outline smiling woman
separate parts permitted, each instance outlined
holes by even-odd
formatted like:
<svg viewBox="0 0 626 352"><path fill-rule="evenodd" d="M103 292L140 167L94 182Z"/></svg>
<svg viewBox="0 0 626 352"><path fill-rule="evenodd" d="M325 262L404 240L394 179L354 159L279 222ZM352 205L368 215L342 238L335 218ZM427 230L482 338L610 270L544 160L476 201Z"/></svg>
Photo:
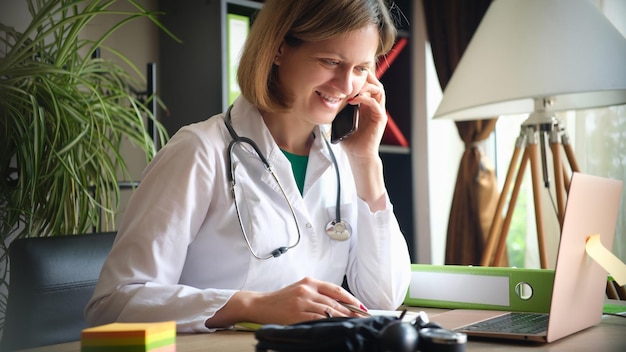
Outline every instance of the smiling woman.
<svg viewBox="0 0 626 352"><path fill-rule="evenodd" d="M407 245L396 218L384 182L382 164L378 150L386 123L385 90L370 68L392 46L396 31L384 0L267 0L253 22L239 65L238 78L241 94L225 112L179 129L146 168L140 187L134 192L118 232L115 245L105 263L97 288L85 311L89 324L136 320L149 321L176 320L178 332L212 332L240 322L289 324L314 319L358 315L340 302L361 308L395 309L403 302L410 279L410 261ZM335 145L328 142L329 125L341 107L347 104L361 104L359 128L348 138ZM292 165L293 155L304 157L304 165ZM335 231L327 231L328 219L335 219ZM343 224L351 224L351 236L345 236ZM349 290L341 286L345 277Z"/></svg>

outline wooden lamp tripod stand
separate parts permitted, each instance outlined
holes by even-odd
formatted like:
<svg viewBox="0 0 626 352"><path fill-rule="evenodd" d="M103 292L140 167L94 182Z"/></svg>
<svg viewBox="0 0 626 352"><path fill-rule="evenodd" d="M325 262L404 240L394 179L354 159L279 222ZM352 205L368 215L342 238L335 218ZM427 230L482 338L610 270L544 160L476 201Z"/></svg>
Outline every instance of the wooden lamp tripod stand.
<svg viewBox="0 0 626 352"><path fill-rule="evenodd" d="M484 266L502 266L502 257L505 251L507 236L516 202L527 163L530 161L535 214L538 245L541 269L548 267L543 225L543 221L540 194L540 172L543 172L544 185L549 188L545 140L549 140L553 163L557 205L557 214L560 226L562 225L565 209L565 194L569 186L570 178L561 155L560 147L564 148L572 173L579 170L568 136L551 110L545 109L553 103L548 99L535 99L535 110L522 125L520 134L517 138L513 154L489 232L481 263ZM507 198L519 156L523 150L523 155L518 167L514 187L509 202L505 219L501 215ZM541 152L542 165L539 164L539 152Z"/></svg>

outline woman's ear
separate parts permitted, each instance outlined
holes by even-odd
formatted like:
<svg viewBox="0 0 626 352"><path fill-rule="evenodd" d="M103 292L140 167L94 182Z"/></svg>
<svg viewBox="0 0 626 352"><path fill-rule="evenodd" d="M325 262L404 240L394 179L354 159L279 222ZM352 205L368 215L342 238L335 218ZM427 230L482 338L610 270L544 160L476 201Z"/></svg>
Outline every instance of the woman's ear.
<svg viewBox="0 0 626 352"><path fill-rule="evenodd" d="M283 52L283 48L284 42L279 46L278 51L274 58L273 63L274 65L279 66L281 62L281 59L280 61Z"/></svg>

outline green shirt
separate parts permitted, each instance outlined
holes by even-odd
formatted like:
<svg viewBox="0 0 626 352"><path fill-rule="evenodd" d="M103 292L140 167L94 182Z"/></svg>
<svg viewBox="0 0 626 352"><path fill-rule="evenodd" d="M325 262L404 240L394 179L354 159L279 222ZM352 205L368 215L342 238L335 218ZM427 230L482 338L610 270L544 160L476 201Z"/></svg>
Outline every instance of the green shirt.
<svg viewBox="0 0 626 352"><path fill-rule="evenodd" d="M302 196L304 185L306 172L308 161L308 156L297 155L288 152L281 149L281 150L290 162L292 167L292 172L293 172L296 183Z"/></svg>

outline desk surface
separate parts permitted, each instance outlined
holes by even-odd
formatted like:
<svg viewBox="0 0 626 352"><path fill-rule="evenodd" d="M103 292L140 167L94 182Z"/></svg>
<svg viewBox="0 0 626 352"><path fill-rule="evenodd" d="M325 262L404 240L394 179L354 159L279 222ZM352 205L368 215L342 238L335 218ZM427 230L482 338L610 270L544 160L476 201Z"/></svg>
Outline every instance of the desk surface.
<svg viewBox="0 0 626 352"><path fill-rule="evenodd" d="M466 347L466 351L520 351L524 350L545 351L626 351L626 318L604 315L600 324L549 344L532 344L521 342L498 341L469 339ZM255 351L256 340L253 333L241 331L222 331L214 333L177 335L177 352L230 352ZM25 350L31 352L81 352L80 341L66 343ZM424 308L432 321L437 321L436 315L447 310ZM420 310L422 309L410 308L410 310Z"/></svg>

